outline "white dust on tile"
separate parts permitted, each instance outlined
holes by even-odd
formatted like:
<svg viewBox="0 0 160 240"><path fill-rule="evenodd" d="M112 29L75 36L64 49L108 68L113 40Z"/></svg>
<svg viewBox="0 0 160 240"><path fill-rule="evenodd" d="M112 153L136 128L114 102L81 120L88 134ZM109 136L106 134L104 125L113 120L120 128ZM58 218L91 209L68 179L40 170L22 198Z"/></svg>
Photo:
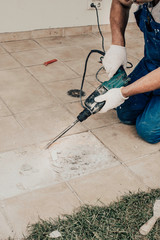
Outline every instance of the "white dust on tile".
<svg viewBox="0 0 160 240"><path fill-rule="evenodd" d="M31 190L40 188L54 184L58 182L58 178L57 174L51 166L51 161L49 152L41 149L33 145L32 146L15 150L16 151L11 151L3 153L0 153L0 183L1 181L0 190L0 199L11 197Z"/></svg>
<svg viewBox="0 0 160 240"><path fill-rule="evenodd" d="M89 132L65 137L60 139L50 148L50 152L52 157L52 165L55 170L56 167L56 170L64 180L68 180L72 178L88 174L105 168L113 167L119 163L109 150L93 135Z"/></svg>

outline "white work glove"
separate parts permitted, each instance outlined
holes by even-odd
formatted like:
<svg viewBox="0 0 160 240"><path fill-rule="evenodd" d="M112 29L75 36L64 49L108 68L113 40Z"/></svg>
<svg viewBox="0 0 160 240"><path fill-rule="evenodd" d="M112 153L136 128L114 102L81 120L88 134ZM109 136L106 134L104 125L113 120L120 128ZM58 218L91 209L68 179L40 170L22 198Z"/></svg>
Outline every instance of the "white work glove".
<svg viewBox="0 0 160 240"><path fill-rule="evenodd" d="M100 113L104 113L111 109L115 108L122 104L127 98L128 100L128 97L126 98L122 95L121 88L114 88L112 89L111 89L104 94L97 97L95 97L95 101L97 102L101 102L106 101L105 105L103 107L99 112Z"/></svg>
<svg viewBox="0 0 160 240"><path fill-rule="evenodd" d="M111 45L108 51L106 52L104 57L102 61L104 67L108 75L109 79L114 75L121 65L123 65L125 69L127 63L127 59L126 48L122 46L116 45Z"/></svg>

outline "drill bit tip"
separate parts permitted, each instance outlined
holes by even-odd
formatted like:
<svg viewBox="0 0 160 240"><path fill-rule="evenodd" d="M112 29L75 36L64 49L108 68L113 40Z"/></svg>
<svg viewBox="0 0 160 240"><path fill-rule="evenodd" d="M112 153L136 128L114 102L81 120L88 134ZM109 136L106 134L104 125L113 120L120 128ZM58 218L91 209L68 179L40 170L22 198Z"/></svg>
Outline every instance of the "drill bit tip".
<svg viewBox="0 0 160 240"><path fill-rule="evenodd" d="M75 121L64 130L52 140L47 144L45 148L46 150L55 142L61 137L68 131L78 122L80 121L77 119L75 120L77 121Z"/></svg>

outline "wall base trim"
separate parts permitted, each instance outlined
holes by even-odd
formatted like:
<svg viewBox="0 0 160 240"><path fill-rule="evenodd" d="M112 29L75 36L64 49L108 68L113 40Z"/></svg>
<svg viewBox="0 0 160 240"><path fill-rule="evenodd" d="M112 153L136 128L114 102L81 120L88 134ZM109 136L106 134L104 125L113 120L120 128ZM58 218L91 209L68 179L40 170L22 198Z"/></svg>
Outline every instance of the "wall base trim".
<svg viewBox="0 0 160 240"><path fill-rule="evenodd" d="M59 28L55 28L45 29L26 31L18 32L0 33L0 42L12 41L30 39L40 38L49 37L61 37L79 35L92 33L96 33L98 32L98 28L97 25L93 25L91 26L85 26L75 27ZM101 25L101 29L103 33L108 32L110 32L110 24L104 24L106 25ZM129 25L133 25L133 28L136 23L129 23Z"/></svg>

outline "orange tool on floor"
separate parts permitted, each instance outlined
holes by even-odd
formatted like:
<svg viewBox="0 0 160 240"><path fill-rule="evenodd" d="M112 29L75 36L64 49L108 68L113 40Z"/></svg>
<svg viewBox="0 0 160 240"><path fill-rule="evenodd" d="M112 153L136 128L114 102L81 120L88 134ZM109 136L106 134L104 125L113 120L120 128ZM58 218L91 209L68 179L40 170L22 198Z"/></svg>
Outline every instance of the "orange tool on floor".
<svg viewBox="0 0 160 240"><path fill-rule="evenodd" d="M46 62L44 62L44 65L47 66L49 64L53 63L57 61L57 59L54 59L50 60Z"/></svg>

